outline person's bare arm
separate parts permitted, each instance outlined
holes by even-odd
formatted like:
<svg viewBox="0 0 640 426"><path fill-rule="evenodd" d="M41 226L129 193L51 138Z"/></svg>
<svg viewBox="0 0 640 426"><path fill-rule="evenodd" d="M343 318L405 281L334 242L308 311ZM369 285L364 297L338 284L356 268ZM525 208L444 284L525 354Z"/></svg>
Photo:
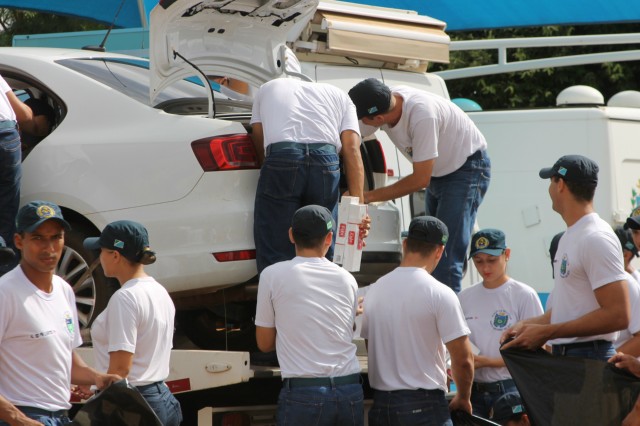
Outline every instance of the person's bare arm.
<svg viewBox="0 0 640 426"><path fill-rule="evenodd" d="M637 357L640 357L640 332L636 333L628 340L619 347L618 346L617 351Z"/></svg>
<svg viewBox="0 0 640 426"><path fill-rule="evenodd" d="M348 189L350 196L358 196L361 204L365 201L363 194L364 192L364 167L360 150L360 137L358 133L352 130L346 130L341 133L340 137L342 145L341 153L343 160L347 182Z"/></svg>
<svg viewBox="0 0 640 426"><path fill-rule="evenodd" d="M13 110L16 115L16 119L21 126L30 124L33 119L33 113L30 107L18 99L16 95L11 91L7 91L6 95Z"/></svg>
<svg viewBox="0 0 640 426"><path fill-rule="evenodd" d="M128 377L132 366L133 360L133 353L125 351L115 351L109 353L109 365L107 373L111 374L115 374L123 378Z"/></svg>
<svg viewBox="0 0 640 426"><path fill-rule="evenodd" d="M256 326L256 339L258 347L261 351L266 352L270 352L276 350L276 328Z"/></svg>
<svg viewBox="0 0 640 426"><path fill-rule="evenodd" d="M38 422L29 418L1 395L0 396L0 421L3 421L7 423L11 426L42 426L42 423Z"/></svg>
<svg viewBox="0 0 640 426"><path fill-rule="evenodd" d="M551 308L542 315L534 317L519 321L513 326L504 331L500 339L501 344L508 339L514 337L519 334L526 325L541 325L550 324L551 314Z"/></svg>
<svg viewBox="0 0 640 426"><path fill-rule="evenodd" d="M474 369L485 368L498 368L505 367L505 363L502 357L495 358L479 355L474 355Z"/></svg>
<svg viewBox="0 0 640 426"><path fill-rule="evenodd" d="M257 155L259 163L259 166L263 164L265 159L264 138L262 123L257 122L252 124L252 131L251 135Z"/></svg>
<svg viewBox="0 0 640 426"><path fill-rule="evenodd" d="M593 291L600 307L574 320L561 323L542 325L533 324L524 326L515 336L514 340L503 346L504 349L511 347L521 347L532 350L542 346L546 341L558 338L591 336L608 333L624 329L628 327L630 316L629 298L626 280L611 282Z"/></svg>
<svg viewBox="0 0 640 426"><path fill-rule="evenodd" d="M463 336L446 343L446 346L451 358L451 367L453 379L456 385L456 394L449 404L450 410L461 410L470 413L472 412L470 398L474 372L474 364L471 346L468 336Z"/></svg>
<svg viewBox="0 0 640 426"><path fill-rule="evenodd" d="M408 175L391 185L370 191L364 194L366 203L380 201L393 200L420 190L427 187L430 182L435 159L413 163L413 170L412 174Z"/></svg>
<svg viewBox="0 0 640 426"><path fill-rule="evenodd" d="M101 390L113 382L120 380L120 376L113 374L102 374L87 365L81 357L73 350L72 356L71 379L71 383L77 385L95 385Z"/></svg>

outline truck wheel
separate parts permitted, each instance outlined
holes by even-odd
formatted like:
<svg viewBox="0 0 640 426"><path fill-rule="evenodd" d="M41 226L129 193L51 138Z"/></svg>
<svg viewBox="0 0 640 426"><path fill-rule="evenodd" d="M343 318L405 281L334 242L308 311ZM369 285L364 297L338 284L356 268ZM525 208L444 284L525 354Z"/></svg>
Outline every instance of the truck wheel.
<svg viewBox="0 0 640 426"><path fill-rule="evenodd" d="M255 303L244 303L228 304L226 312L226 321L222 306L209 309L182 311L177 312L176 319L177 327L189 340L202 349L242 351L254 352L258 350L255 338L255 328L254 321L255 307Z"/></svg>
<svg viewBox="0 0 640 426"><path fill-rule="evenodd" d="M65 247L57 268L56 274L60 276L71 285L75 294L77 311L83 343L87 344L91 342L90 327L97 316L106 306L110 297L119 287L117 281L105 278L96 256L82 246L85 238L92 236L85 228L78 224L71 223L72 230L65 232Z"/></svg>

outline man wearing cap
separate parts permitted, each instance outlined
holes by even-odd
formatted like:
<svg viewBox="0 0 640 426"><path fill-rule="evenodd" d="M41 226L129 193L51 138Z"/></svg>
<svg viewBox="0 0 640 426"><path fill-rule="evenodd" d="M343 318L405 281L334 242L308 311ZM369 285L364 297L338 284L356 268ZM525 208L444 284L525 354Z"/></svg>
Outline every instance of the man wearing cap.
<svg viewBox="0 0 640 426"><path fill-rule="evenodd" d="M360 152L359 128L354 105L344 92L332 85L279 78L263 84L256 95L251 117L252 135L260 161L264 160L257 188L254 213L254 235L258 273L270 265L280 261L292 259L296 254L286 235L294 212L302 206L315 204L328 208L336 221L339 195L340 167L338 154L342 155L349 193L363 201L364 169ZM333 244L326 255L330 260L333 256Z"/></svg>
<svg viewBox="0 0 640 426"><path fill-rule="evenodd" d="M43 201L32 201L18 211L14 241L21 254L20 264L0 279L0 425L11 424L40 424L27 419L32 419L48 425L65 425L70 423L66 411L72 406L69 402L71 385L97 385L100 389L121 377L114 375L101 374L86 365L74 349L82 344L77 317L74 292L68 284L54 273L63 251L65 230L70 228L57 205Z"/></svg>
<svg viewBox="0 0 640 426"><path fill-rule="evenodd" d="M485 138L472 121L460 108L450 101L434 94L404 86L389 88L374 77L360 82L348 92L356 107L358 116L364 125L363 136L367 136L379 128L385 131L394 144L413 164L413 172L392 185L364 193L365 202L392 200L426 188L426 212L442 220L451 232L446 252L433 274L435 278L451 287L456 292L460 291L464 263L477 211L489 186L491 165L486 150L487 144Z"/></svg>
<svg viewBox="0 0 640 426"><path fill-rule="evenodd" d="M625 329L620 331L619 335L614 342L614 346L617 351L636 356L640 356L640 283L638 280L638 271L631 265L631 261L638 256L638 251L635 245L631 231L622 226L618 226L613 230L619 239L623 249L623 255L625 271L627 274L627 279L630 303L631 316L629 326Z"/></svg>
<svg viewBox="0 0 640 426"><path fill-rule="evenodd" d="M407 237L403 242L403 257L400 266L371 285L364 299L361 336L366 339L368 354L368 374L371 387L375 390L373 406L369 412L369 425L375 426L402 424L440 425L452 425L450 410L472 411L470 399L474 368L468 328L459 302L454 292L430 275L443 255L448 236L447 226L436 217L423 216L412 219ZM446 350L450 354L452 372L457 391L449 405L445 397L447 391Z"/></svg>
<svg viewBox="0 0 640 426"><path fill-rule="evenodd" d="M465 289L458 295L468 325L471 331L470 341L478 350L474 357L474 379L471 398L474 414L488 419L493 404L500 396L517 390L500 352L500 339L503 332L520 320L543 315L541 302L535 290L525 284L515 280L507 275L507 265L512 252L506 245L505 233L497 229L483 229L472 236L470 257L482 278L482 282Z"/></svg>
<svg viewBox="0 0 640 426"><path fill-rule="evenodd" d="M335 222L330 211L323 206L311 205L298 209L293 216L289 233L290 240L295 245L296 257L291 260L276 263L264 269L260 277L255 324L258 347L265 352L276 350L283 382L278 402L277 424L296 426L311 423L318 425L363 425L363 395L359 364L356 354L356 345L352 342L357 305L357 283L351 274L324 258L332 243Z"/></svg>
<svg viewBox="0 0 640 426"><path fill-rule="evenodd" d="M530 426L531 424L520 396L518 392L511 392L500 397L495 403L493 409L493 414L491 419L502 426Z"/></svg>
<svg viewBox="0 0 640 426"><path fill-rule="evenodd" d="M542 179L550 179L549 192L553 209L560 214L568 228L559 242L554 265L555 283L551 300L544 315L519 322L504 333L503 340L513 337L503 348L516 347L535 349L550 341L552 354L606 360L615 353L612 342L616 339L617 331L628 328L630 317L630 305L622 254L622 247L611 226L599 217L593 210L593 200L598 178L598 165L588 158L580 155L562 156L552 167L542 169L539 174Z"/></svg>

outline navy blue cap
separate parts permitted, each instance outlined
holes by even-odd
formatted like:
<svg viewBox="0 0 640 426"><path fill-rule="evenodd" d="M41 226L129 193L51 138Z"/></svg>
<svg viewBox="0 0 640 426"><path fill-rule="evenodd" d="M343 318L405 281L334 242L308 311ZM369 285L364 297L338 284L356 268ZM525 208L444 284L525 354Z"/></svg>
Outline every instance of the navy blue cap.
<svg viewBox="0 0 640 426"><path fill-rule="evenodd" d="M149 247L148 233L145 227L141 224L133 221L125 220L109 223L104 229L99 237L91 237L84 240L83 244L86 249L95 251L103 248L120 252L126 258L133 262L140 262L144 253L154 254ZM144 264L154 263L155 256L153 260Z"/></svg>
<svg viewBox="0 0 640 426"><path fill-rule="evenodd" d="M557 160L552 167L540 169L539 176L544 179L548 179L554 176L562 177L565 181L587 183L597 184L599 168L597 164L589 158L579 155L566 155Z"/></svg>
<svg viewBox="0 0 640 426"><path fill-rule="evenodd" d="M638 256L638 251L635 245L631 231L628 229L626 229L622 226L618 226L614 229L614 233L618 236L620 242L623 249L631 252L634 256Z"/></svg>
<svg viewBox="0 0 640 426"><path fill-rule="evenodd" d="M326 207L315 205L309 205L301 208L296 211L292 219L291 226L294 236L309 238L324 237L330 232L336 230L336 225L331 213Z"/></svg>
<svg viewBox="0 0 640 426"><path fill-rule="evenodd" d="M388 86L387 86L379 80L374 78L368 78L355 85L348 93L356 108L358 119L369 116L382 114L388 111L390 107L392 93Z"/></svg>
<svg viewBox="0 0 640 426"><path fill-rule="evenodd" d="M430 243L446 245L449 235L447 226L440 220L435 217L429 216L417 216L410 222L407 238L413 239Z"/></svg>
<svg viewBox="0 0 640 426"><path fill-rule="evenodd" d="M20 208L16 217L16 229L18 233L26 232L30 233L35 231L41 224L48 220L55 220L60 222L64 227L67 230L71 229L70 225L64 219L60 209L56 204L46 201L37 200L28 203Z"/></svg>
<svg viewBox="0 0 640 426"><path fill-rule="evenodd" d="M628 217L625 224L624 225L624 229L632 229L636 230L640 229L640 206L638 206L631 212L630 217Z"/></svg>
<svg viewBox="0 0 640 426"><path fill-rule="evenodd" d="M485 253L494 256L499 256L503 254L507 248L506 244L505 235L501 230L495 229L482 229L472 236L470 254L470 258L479 253Z"/></svg>
<svg viewBox="0 0 640 426"><path fill-rule="evenodd" d="M513 416L526 413L521 397L518 392L511 392L503 395L496 400L493 407L493 414L491 419L495 422L502 423L511 420Z"/></svg>

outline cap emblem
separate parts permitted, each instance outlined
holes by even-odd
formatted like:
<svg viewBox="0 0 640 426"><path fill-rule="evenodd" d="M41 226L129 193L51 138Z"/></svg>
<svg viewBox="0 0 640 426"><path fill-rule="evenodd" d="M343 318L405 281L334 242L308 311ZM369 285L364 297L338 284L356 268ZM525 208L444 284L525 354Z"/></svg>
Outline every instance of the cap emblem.
<svg viewBox="0 0 640 426"><path fill-rule="evenodd" d="M640 206L637 206L631 213L630 217L640 216Z"/></svg>
<svg viewBox="0 0 640 426"><path fill-rule="evenodd" d="M560 166L558 170L558 174L562 175L560 176L565 176L567 172L567 169L564 167Z"/></svg>
<svg viewBox="0 0 640 426"><path fill-rule="evenodd" d="M486 237L481 237L476 241L475 246L476 249L484 249L489 246L490 242L489 241Z"/></svg>
<svg viewBox="0 0 640 426"><path fill-rule="evenodd" d="M42 205L37 208L36 213L38 217L42 219L55 217L56 215L55 210L51 207L47 205Z"/></svg>
<svg viewBox="0 0 640 426"><path fill-rule="evenodd" d="M519 404L513 407L512 408L512 413L515 414L524 412L522 405Z"/></svg>
<svg viewBox="0 0 640 426"><path fill-rule="evenodd" d="M125 245L123 241L116 239L115 238L113 245L116 248L124 249L124 247Z"/></svg>
<svg viewBox="0 0 640 426"><path fill-rule="evenodd" d="M332 228L332 221L328 221L326 225L327 226L327 230L331 230Z"/></svg>
<svg viewBox="0 0 640 426"><path fill-rule="evenodd" d="M370 115L371 114L378 112L378 110L377 106L375 106L368 108L367 111Z"/></svg>

